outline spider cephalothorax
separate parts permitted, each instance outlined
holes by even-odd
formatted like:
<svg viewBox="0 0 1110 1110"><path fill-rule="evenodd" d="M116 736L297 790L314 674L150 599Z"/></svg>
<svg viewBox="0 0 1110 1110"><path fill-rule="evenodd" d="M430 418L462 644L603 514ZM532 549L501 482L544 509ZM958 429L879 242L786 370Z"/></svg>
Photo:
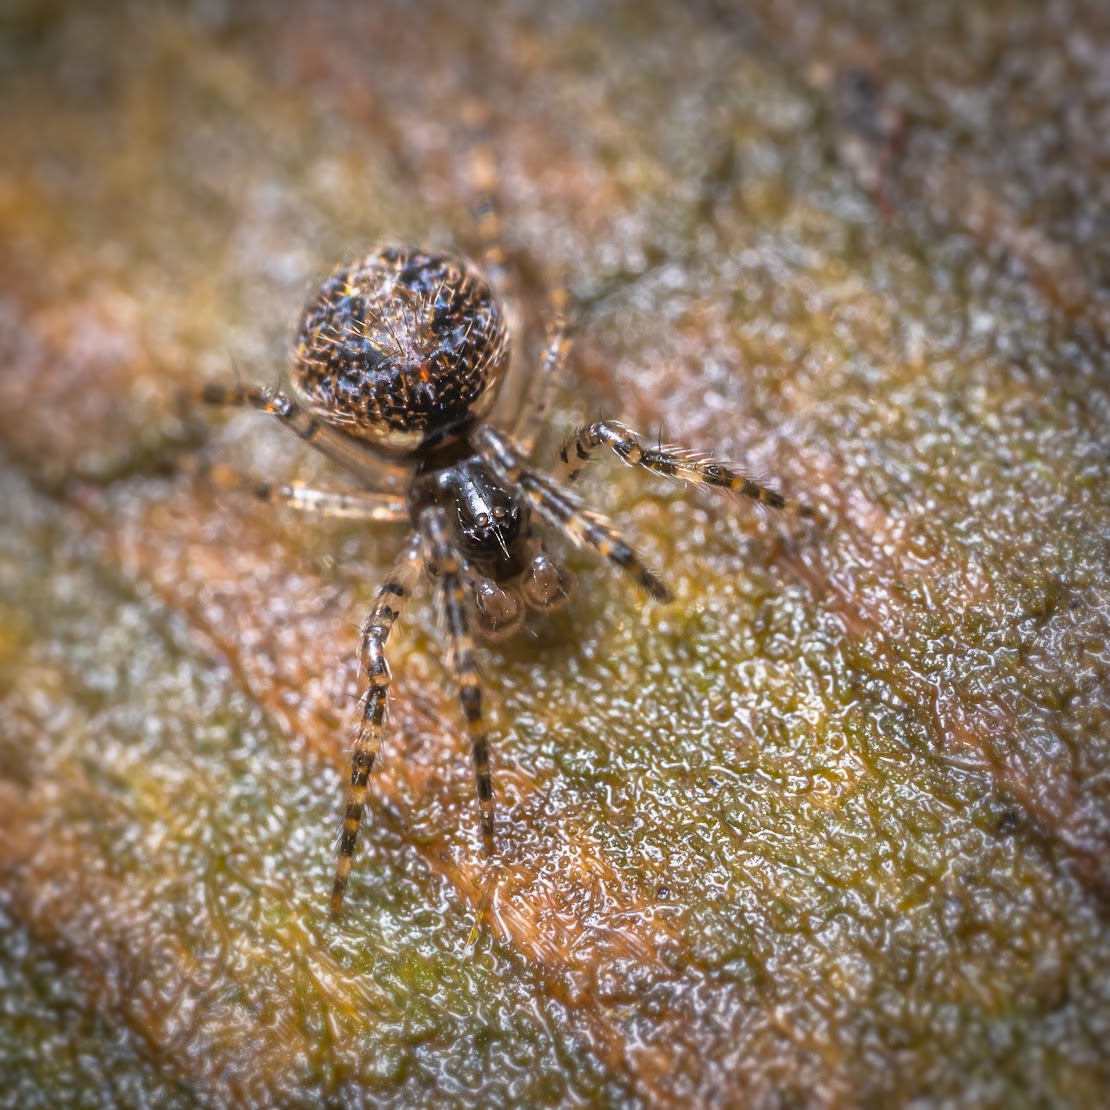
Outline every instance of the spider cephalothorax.
<svg viewBox="0 0 1110 1110"><path fill-rule="evenodd" d="M528 611L551 611L565 602L570 580L544 547L541 524L556 527L624 572L657 601L669 600L669 592L607 519L589 510L569 488L595 449L607 445L629 466L725 490L782 509L785 499L720 463L681 450L645 447L620 424L598 421L572 435L559 451L551 474L528 462L562 371L567 348L561 293L533 389L507 431L487 421L509 353L505 318L488 280L466 260L411 247L383 247L333 272L306 309L291 369L296 400L268 388L205 386L200 395L209 403L252 406L270 413L342 467L360 488L347 494L264 485L254 491L261 499L307 510L374 521L406 521L411 531L363 627L362 658L369 682L355 743L331 907L336 912L343 901L365 804L368 777L380 746L390 678L383 651L391 629L421 577L430 578L446 628L450 662L470 741L486 852L494 851L494 794L471 622L485 637L501 639L522 627Z"/></svg>

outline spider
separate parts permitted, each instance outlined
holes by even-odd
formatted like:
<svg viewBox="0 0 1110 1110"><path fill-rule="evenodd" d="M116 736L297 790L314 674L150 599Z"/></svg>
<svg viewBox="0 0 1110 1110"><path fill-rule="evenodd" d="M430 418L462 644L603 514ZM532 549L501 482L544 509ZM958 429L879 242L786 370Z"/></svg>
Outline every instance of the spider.
<svg viewBox="0 0 1110 1110"><path fill-rule="evenodd" d="M341 467L360 487L347 493L265 484L253 492L267 503L372 522L407 521L411 530L362 627L361 661L369 681L354 745L330 909L338 914L346 892L366 802L368 780L380 747L391 678L384 651L392 629L423 576L431 581L448 640L448 663L466 723L477 790L483 848L491 856L495 847L495 810L489 748L472 628L488 639L504 639L522 628L528 611L551 612L566 603L571 581L543 544L543 525L560 527L573 542L612 563L657 603L673 595L608 520L590 509L569 489L597 448L609 448L628 466L726 491L775 508L788 507L784 497L715 460L681 450L646 446L619 423L599 420L571 435L559 450L551 473L528 462L566 363L568 339L565 293L557 292L538 372L511 429L487 421L508 365L510 345L505 313L482 269L462 257L406 246L384 246L336 269L306 306L289 372L293 397L266 386L208 384L198 390L204 403L261 409ZM486 254L491 274L498 260Z"/></svg>

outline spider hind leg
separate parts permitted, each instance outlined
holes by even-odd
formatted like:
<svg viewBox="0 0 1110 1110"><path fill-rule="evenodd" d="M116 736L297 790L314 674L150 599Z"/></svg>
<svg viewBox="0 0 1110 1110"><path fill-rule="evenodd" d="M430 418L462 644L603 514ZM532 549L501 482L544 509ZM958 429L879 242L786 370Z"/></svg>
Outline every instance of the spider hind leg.
<svg viewBox="0 0 1110 1110"><path fill-rule="evenodd" d="M567 359L570 344L566 287L559 285L550 294L549 319L545 344L535 376L530 384L512 430L513 438L524 456L530 456L545 426L552 406L565 377Z"/></svg>
<svg viewBox="0 0 1110 1110"><path fill-rule="evenodd" d="M187 412L194 403L231 408L250 408L269 414L313 448L357 477L361 485L368 491L391 492L411 477L411 469L368 444L359 441L306 410L292 398L272 388L240 383L229 385L206 383L195 388L182 391L178 403Z"/></svg>

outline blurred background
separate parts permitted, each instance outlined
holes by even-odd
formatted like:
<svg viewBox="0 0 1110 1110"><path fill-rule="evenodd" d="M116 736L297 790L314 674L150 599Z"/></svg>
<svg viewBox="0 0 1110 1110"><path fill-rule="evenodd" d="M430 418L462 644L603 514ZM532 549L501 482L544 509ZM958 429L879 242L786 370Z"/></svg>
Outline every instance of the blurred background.
<svg viewBox="0 0 1110 1110"><path fill-rule="evenodd" d="M1110 9L1095 0L614 3L7 3L0 10L0 1082L10 1106L1093 1106L1110 1090L1110 584ZM575 315L572 375L541 450L598 413L733 461L821 510L812 525L657 481L598 459L582 492L633 537L679 598L656 608L584 555L567 554L579 582L571 609L482 655L492 722L502 856L493 870L482 861L466 746L430 604L415 601L389 648L395 683L386 749L343 917L326 917L349 733L358 712L357 628L404 532L279 512L204 478L198 459L256 477L341 485L298 441L256 414L212 415L203 438L181 422L176 393L203 380L279 382L305 297L335 264L385 240L473 249L467 162L477 140L493 152L521 366L536 358L549 287L565 280Z"/></svg>

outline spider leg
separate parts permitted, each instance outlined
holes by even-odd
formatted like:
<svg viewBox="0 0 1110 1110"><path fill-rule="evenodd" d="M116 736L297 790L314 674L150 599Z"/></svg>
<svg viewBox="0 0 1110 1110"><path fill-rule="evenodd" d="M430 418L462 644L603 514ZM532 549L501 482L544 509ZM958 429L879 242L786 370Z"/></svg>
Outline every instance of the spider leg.
<svg viewBox="0 0 1110 1110"><path fill-rule="evenodd" d="M471 100L463 105L463 119L469 133L469 147L466 163L467 186L471 196L471 211L476 227L476 233L482 264L486 274L498 288L505 288L506 266L506 255L503 244L503 228L495 196L499 178L496 159L488 137L488 111L479 100Z"/></svg>
<svg viewBox="0 0 1110 1110"><path fill-rule="evenodd" d="M325 491L306 487L303 483L296 482L286 485L275 485L268 483L251 483L229 467L221 465L201 468L199 472L219 490L232 490L246 492L263 503L291 508L303 512L342 518L387 523L410 519L406 499L389 493L359 490L348 492Z"/></svg>
<svg viewBox="0 0 1110 1110"><path fill-rule="evenodd" d="M807 509L715 460L677 449L644 447L631 432L616 422L598 421L572 434L559 450L555 474L567 482L573 482L585 467L595 449L606 445L626 464L697 485L705 485L736 494L753 502L767 505L773 508L808 513Z"/></svg>
<svg viewBox="0 0 1110 1110"><path fill-rule="evenodd" d="M185 402L194 399L206 404L256 409L270 414L318 451L339 464L369 487L379 488L383 479L395 484L407 481L411 475L410 468L390 458L317 418L303 409L293 400L275 389L239 383L232 385L208 383L182 398Z"/></svg>
<svg viewBox="0 0 1110 1110"><path fill-rule="evenodd" d="M546 519L562 527L576 545L593 550L631 577L652 599L662 602L671 601L672 595L668 588L646 565L610 522L600 514L588 509L580 499L549 476L526 466L513 440L486 423L473 432L472 442L485 459L508 480L523 489L531 502Z"/></svg>
<svg viewBox="0 0 1110 1110"><path fill-rule="evenodd" d="M418 580L423 564L420 535L414 534L408 541L378 593L363 628L362 659L369 681L362 718L351 755L351 771L334 880L330 900L331 914L338 914L346 892L366 798L368 780L380 747L390 679L390 674L384 653L385 643L394 624Z"/></svg>
<svg viewBox="0 0 1110 1110"><path fill-rule="evenodd" d="M441 507L427 509L420 517L420 526L425 544L425 557L436 582L436 592L449 638L449 660L458 694L465 715L470 743L480 810L481 830L484 850L488 856L494 852L494 805L488 736L483 714L481 685L474 657L474 642L469 634L464 599L463 563L451 539L445 510Z"/></svg>
<svg viewBox="0 0 1110 1110"><path fill-rule="evenodd" d="M525 456L530 455L545 424L552 404L563 381L568 351L570 346L566 289L559 285L550 295L551 309L544 350L541 356L538 376L529 389L513 427L513 438Z"/></svg>
<svg viewBox="0 0 1110 1110"><path fill-rule="evenodd" d="M509 287L506 252L503 241L503 227L495 195L499 184L497 159L489 139L489 110L481 101L474 99L463 104L462 115L468 134L468 149L465 165L471 212L476 226L476 238L483 269L495 287L503 291ZM566 292L561 283L550 294L550 317L537 379L524 387L515 384L511 394L506 393L504 401L513 401L523 393L523 402L513 422L513 434L526 456L531 453L561 382L569 345Z"/></svg>
<svg viewBox="0 0 1110 1110"><path fill-rule="evenodd" d="M304 512L349 519L387 523L410 519L406 499L385 493L366 491L344 492L324 491L305 487L301 482L279 487L264 483L252 487L253 496L266 503L281 505Z"/></svg>

